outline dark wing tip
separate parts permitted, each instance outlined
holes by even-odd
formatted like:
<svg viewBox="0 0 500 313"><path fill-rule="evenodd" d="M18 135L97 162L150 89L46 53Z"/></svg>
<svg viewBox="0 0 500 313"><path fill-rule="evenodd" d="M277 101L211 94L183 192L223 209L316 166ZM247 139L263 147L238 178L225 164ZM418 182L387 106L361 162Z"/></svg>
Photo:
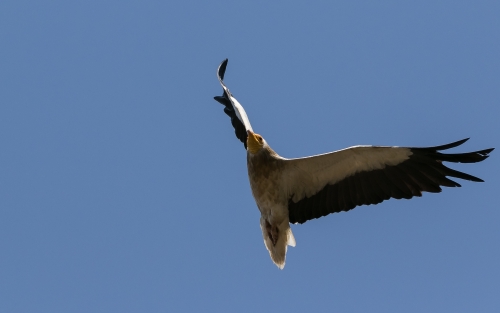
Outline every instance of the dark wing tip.
<svg viewBox="0 0 500 313"><path fill-rule="evenodd" d="M491 148L467 153L461 153L453 154L441 153L437 151L450 149L461 145L471 138L466 138L461 140L447 144L438 146L431 147L415 148L409 148L415 153L422 153L427 154L431 156L437 160L450 162L463 163L472 163L479 162L485 160L494 149L495 148Z"/></svg>
<svg viewBox="0 0 500 313"><path fill-rule="evenodd" d="M466 138L461 140L447 144L438 146L422 148L418 148L416 149L421 149L435 151L445 150L453 148L461 145L470 139L471 138Z"/></svg>
<svg viewBox="0 0 500 313"><path fill-rule="evenodd" d="M226 106L227 107L231 106L231 102L230 101L227 97L219 96L215 96L214 99L215 100L220 103Z"/></svg>
<svg viewBox="0 0 500 313"><path fill-rule="evenodd" d="M222 79L223 81L228 61L227 57L224 61L222 61L218 68L218 75L221 81Z"/></svg>
<svg viewBox="0 0 500 313"><path fill-rule="evenodd" d="M486 156L487 156L496 148L491 148L483 150L476 152L482 154Z"/></svg>

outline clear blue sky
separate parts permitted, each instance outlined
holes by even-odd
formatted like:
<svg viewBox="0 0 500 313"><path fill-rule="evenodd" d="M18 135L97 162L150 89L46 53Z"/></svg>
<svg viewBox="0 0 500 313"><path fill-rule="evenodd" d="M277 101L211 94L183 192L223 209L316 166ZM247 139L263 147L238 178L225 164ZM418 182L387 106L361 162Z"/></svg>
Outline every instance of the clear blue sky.
<svg viewBox="0 0 500 313"><path fill-rule="evenodd" d="M289 249L286 267L281 272L271 261L264 246L259 225L260 214L251 195L246 172L246 154L222 108L212 97L221 94L215 71L222 59L229 58L225 81L247 111L253 126L282 157L297 157L336 150L358 144L414 146L440 145L471 136L471 140L455 151L464 152L500 146L500 5L498 1L311 1L307 2L163 1L6 1L0 1L0 312L500 312L500 265L499 150L481 164L457 164L455 168L485 179L485 183L460 182L463 186L411 200L393 200L293 226L297 247Z"/></svg>

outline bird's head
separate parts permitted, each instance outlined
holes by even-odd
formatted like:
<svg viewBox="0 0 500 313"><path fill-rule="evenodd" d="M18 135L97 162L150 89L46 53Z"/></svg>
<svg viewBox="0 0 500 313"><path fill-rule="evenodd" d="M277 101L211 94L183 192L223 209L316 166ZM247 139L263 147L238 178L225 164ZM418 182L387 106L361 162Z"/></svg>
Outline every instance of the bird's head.
<svg viewBox="0 0 500 313"><path fill-rule="evenodd" d="M247 149L250 153L255 154L259 152L264 146L265 145L265 141L261 135L253 133L252 131L248 130L247 133L247 145L248 149Z"/></svg>

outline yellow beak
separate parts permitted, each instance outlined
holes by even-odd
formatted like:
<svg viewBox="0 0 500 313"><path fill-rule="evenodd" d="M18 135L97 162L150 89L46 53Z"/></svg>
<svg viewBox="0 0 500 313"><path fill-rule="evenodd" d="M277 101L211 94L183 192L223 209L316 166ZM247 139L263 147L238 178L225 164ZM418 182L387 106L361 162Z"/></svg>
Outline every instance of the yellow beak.
<svg viewBox="0 0 500 313"><path fill-rule="evenodd" d="M248 130L247 133L248 137L247 138L247 149L250 153L255 154L263 147L263 143L258 140L257 134L253 133L252 131Z"/></svg>

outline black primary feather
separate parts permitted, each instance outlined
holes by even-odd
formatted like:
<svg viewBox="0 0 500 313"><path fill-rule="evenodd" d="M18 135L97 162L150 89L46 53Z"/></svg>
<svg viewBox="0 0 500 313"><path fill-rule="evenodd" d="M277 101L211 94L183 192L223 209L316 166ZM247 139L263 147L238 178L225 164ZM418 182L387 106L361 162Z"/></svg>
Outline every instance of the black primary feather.
<svg viewBox="0 0 500 313"><path fill-rule="evenodd" d="M224 111L230 118L232 126L235 130L235 134L238 139L244 144L245 150L247 147L246 143L247 139L247 133L244 125L237 116L235 111L231 100L229 95L223 90L223 96L215 96L214 99L220 103L225 106ZM223 81L228 61L226 58L220 65L217 71L217 74L220 80Z"/></svg>

